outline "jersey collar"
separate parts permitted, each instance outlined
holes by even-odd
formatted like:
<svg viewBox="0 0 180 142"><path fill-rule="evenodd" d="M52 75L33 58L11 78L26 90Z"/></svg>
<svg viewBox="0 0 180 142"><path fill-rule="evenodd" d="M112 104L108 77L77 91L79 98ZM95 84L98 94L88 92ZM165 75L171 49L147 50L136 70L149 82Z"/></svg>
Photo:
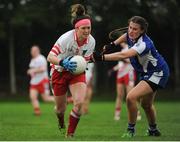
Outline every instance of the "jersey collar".
<svg viewBox="0 0 180 142"><path fill-rule="evenodd" d="M88 43L89 42L88 38L84 39L85 40L81 43L79 43L78 39L77 34L78 33L74 32L74 39L77 43L79 48L80 47L83 46L83 45Z"/></svg>

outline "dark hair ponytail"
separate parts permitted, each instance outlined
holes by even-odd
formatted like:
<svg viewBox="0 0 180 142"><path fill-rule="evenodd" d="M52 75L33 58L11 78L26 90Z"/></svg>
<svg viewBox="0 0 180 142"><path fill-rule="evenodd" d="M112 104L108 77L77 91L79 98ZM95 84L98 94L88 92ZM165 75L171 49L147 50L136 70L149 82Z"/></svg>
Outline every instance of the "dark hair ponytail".
<svg viewBox="0 0 180 142"><path fill-rule="evenodd" d="M90 17L87 13L86 15L86 11L83 5L79 4L75 4L71 6L71 18L72 16L71 22L74 27L75 25L79 20L86 19L90 19Z"/></svg>

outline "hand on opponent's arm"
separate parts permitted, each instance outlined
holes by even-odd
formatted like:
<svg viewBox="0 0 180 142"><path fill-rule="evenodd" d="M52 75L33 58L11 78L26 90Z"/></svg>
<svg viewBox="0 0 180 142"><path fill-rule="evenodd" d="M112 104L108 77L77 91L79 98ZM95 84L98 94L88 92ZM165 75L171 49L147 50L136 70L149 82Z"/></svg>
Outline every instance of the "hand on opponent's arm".
<svg viewBox="0 0 180 142"><path fill-rule="evenodd" d="M126 38L126 34L123 35L116 40L112 42L108 43L110 44L104 45L104 46L101 52L104 54L115 52L117 52L117 50L120 50L116 48L120 48L121 51L121 49L127 47L125 46Z"/></svg>
<svg viewBox="0 0 180 142"><path fill-rule="evenodd" d="M101 53L105 54L113 52L117 47L114 42L112 42L108 44L103 46L102 51Z"/></svg>
<svg viewBox="0 0 180 142"><path fill-rule="evenodd" d="M113 43L115 42L112 42L108 44L103 46L103 48L99 51L94 51L91 57L90 62L104 61L104 54L107 54L113 52L115 48L117 48L115 44Z"/></svg>

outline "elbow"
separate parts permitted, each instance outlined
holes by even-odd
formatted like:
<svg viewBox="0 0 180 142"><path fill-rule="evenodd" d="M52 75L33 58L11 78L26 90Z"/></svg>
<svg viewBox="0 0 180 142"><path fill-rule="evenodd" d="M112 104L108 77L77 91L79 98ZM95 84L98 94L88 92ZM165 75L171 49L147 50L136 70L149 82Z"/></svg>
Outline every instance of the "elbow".
<svg viewBox="0 0 180 142"><path fill-rule="evenodd" d="M47 57L47 61L53 64L54 64L58 65L59 63L58 58L52 54L49 54Z"/></svg>
<svg viewBox="0 0 180 142"><path fill-rule="evenodd" d="M50 62L51 60L50 53L47 57L47 61Z"/></svg>
<svg viewBox="0 0 180 142"><path fill-rule="evenodd" d="M121 59L126 59L130 57L130 55L124 52L121 52L121 57L120 55Z"/></svg>

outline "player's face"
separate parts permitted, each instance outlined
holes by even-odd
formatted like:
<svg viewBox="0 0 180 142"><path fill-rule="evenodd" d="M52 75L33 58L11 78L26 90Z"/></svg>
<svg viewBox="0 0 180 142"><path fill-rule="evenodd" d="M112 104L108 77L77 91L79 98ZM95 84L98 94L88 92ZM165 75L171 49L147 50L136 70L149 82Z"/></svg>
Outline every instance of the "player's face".
<svg viewBox="0 0 180 142"><path fill-rule="evenodd" d="M77 29L77 34L80 39L84 39L88 38L89 34L90 36L91 30L91 25L86 25L88 26L81 26L78 28Z"/></svg>
<svg viewBox="0 0 180 142"><path fill-rule="evenodd" d="M31 49L31 55L33 58L38 56L40 52L39 48L35 46L34 45Z"/></svg>
<svg viewBox="0 0 180 142"><path fill-rule="evenodd" d="M128 31L129 38L133 40L135 40L145 31L142 30L140 25L131 21L129 24Z"/></svg>

